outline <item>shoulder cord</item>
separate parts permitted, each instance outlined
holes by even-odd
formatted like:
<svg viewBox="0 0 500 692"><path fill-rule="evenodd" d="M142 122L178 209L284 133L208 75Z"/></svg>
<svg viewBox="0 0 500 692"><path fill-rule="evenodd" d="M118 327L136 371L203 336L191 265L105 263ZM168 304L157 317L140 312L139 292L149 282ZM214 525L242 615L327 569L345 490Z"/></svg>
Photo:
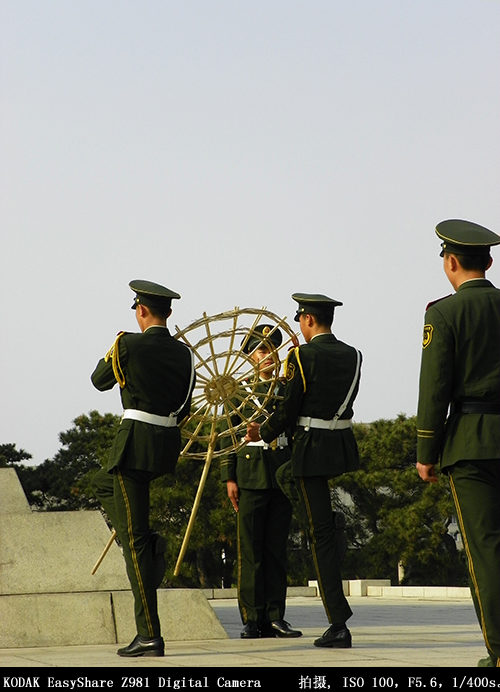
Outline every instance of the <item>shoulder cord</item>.
<svg viewBox="0 0 500 692"><path fill-rule="evenodd" d="M111 358L112 367L116 380L122 389L125 385L125 377L123 372L121 366L119 358L119 341L125 333L124 331L119 332L113 344L104 357L104 361L108 363Z"/></svg>
<svg viewBox="0 0 500 692"><path fill-rule="evenodd" d="M289 359L292 353L295 353L296 358L301 374L305 393L306 389L306 381L302 365L300 358L299 351L300 347L295 347L292 349L290 349L285 360L284 365L284 375L286 379L289 363Z"/></svg>

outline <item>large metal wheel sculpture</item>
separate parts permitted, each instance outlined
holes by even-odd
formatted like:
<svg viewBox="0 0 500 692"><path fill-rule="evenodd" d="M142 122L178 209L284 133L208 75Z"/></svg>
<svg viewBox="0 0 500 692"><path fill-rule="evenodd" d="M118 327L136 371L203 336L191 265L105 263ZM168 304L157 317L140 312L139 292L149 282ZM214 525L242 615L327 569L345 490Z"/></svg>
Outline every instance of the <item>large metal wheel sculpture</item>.
<svg viewBox="0 0 500 692"><path fill-rule="evenodd" d="M187 528L173 575L178 576L191 533L211 463L213 458L236 450L243 445L247 425L259 417L272 399L276 399L275 388L280 372L280 364L285 358L289 348L297 343L297 337L286 321L266 309L236 308L231 311L210 316L205 315L182 330L177 327L175 337L188 345L194 354L196 374L196 385L193 393L191 415L182 425L183 446L180 457L206 459ZM261 344L269 348L273 363L268 393L264 399L260 393L258 398L255 391L259 380L259 365L250 357ZM258 335L261 340L247 353L247 345L257 325L268 324L270 328L265 335ZM272 335L279 328L283 334L283 342L276 349L271 340ZM252 412L244 416L243 410Z"/></svg>

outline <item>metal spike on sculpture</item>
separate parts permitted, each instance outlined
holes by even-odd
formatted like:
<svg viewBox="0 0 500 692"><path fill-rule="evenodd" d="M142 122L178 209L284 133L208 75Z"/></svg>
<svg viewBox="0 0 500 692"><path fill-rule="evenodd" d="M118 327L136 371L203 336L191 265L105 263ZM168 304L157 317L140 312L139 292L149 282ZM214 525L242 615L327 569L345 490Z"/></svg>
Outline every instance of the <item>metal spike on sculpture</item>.
<svg viewBox="0 0 500 692"><path fill-rule="evenodd" d="M173 574L178 576L191 534L209 471L212 459L236 450L245 444L243 440L248 423L257 419L272 400L280 398L273 393L279 377L281 363L292 346L297 345L297 335L287 323L285 317L281 318L264 308L235 308L234 310L210 316L206 314L181 331L177 326L175 337L190 347L195 357L196 383L192 398L191 415L181 425L183 444L180 457L205 460L189 521ZM256 396L256 388L259 381L259 367L250 357L261 344L267 346L274 362L267 397ZM258 334L259 340L252 350L245 349L257 326L265 321L271 327L265 336ZM92 574L97 570L117 535L114 531L109 542L93 569ZM283 340L279 346L272 344L271 337L278 328L283 332ZM242 415L242 411L249 407L254 410L250 417Z"/></svg>

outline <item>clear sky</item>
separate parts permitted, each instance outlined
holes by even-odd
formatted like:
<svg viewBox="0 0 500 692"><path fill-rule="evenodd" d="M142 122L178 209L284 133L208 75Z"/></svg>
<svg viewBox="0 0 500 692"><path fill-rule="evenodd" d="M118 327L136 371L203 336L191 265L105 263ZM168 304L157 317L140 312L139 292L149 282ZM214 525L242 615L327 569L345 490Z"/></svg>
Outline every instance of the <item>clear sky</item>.
<svg viewBox="0 0 500 692"><path fill-rule="evenodd" d="M434 226L445 218L467 218L500 233L500 3L496 0L35 0L0 0L1 199L0 274L3 314L0 353L1 408L0 443L12 442L32 453L37 464L59 449L58 435L77 415L93 410L121 412L118 390L102 394L92 388L89 375L120 329L137 330L128 281L138 278L159 282L181 293L170 322L182 328L201 316L242 307L262 307L293 319L292 292L321 292L343 302L333 325L337 337L362 349L364 361L355 418L363 422L416 412L423 318L426 303L452 291L443 273ZM500 250L488 277L500 284Z"/></svg>

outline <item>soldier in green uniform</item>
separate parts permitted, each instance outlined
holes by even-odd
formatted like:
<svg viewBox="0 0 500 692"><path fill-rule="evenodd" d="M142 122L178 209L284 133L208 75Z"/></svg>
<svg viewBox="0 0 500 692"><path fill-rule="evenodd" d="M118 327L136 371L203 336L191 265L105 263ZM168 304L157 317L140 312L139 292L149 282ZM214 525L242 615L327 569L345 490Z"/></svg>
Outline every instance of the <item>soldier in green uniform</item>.
<svg viewBox="0 0 500 692"><path fill-rule="evenodd" d="M165 539L151 532L149 522L149 486L151 481L160 476L173 473L180 451L180 432L177 424L190 412L190 401L195 379L193 358L190 350L170 335L165 323L171 312L171 300L181 296L160 285L137 279L129 284L136 294L133 306L141 333L120 333L106 356L100 360L91 378L95 387L101 391L109 390L118 382L124 410L123 418L111 449L108 465L93 477L93 488L119 537L134 598L137 635L129 646L118 650L119 656L164 656L164 647L157 610L157 590L165 571Z"/></svg>
<svg viewBox="0 0 500 692"><path fill-rule="evenodd" d="M353 403L358 391L361 361L361 352L337 339L331 332L334 308L343 304L323 295L295 294L291 297L299 303L295 318L307 343L290 351L285 364L285 383L284 399L263 425L253 423L248 426L247 439L254 441L261 439L268 442L288 428L293 430L292 460L281 467L277 474L279 484L292 501L297 498L308 535L320 592L330 626L314 644L321 647L350 648L351 635L345 624L352 614L343 592L340 569L345 553L345 538L339 514L332 511L328 479L359 468L359 456L351 425Z"/></svg>
<svg viewBox="0 0 500 692"><path fill-rule="evenodd" d="M221 462L221 480L227 483L228 495L237 514L238 540L238 603L244 627L240 637L247 639L262 637L300 637L302 632L292 629L284 619L287 583L286 560L286 548L292 513L291 504L279 488L275 478L276 470L291 458L287 435L280 435L268 445L262 441L248 443L236 452L232 452ZM243 351L258 365L260 382L254 389L256 400L254 404L260 406L268 391L276 365L270 353L282 343L281 331L271 325L259 325L243 343ZM232 417L232 425L238 425L242 420L251 416L255 409L251 403L247 403L240 412ZM274 396L282 396L284 385L274 380ZM233 405L238 406L239 402L235 400Z"/></svg>
<svg viewBox="0 0 500 692"><path fill-rule="evenodd" d="M478 663L482 666L498 666L500 659L500 334L500 291L485 278L485 272L491 265L490 246L500 244L500 236L477 224L460 220L450 220L439 223L435 231L442 241L442 253L445 273L456 293L429 304L425 316L417 422L417 467L420 477L426 482L437 482L436 466L440 460L440 470L448 475L468 561L472 597L489 655Z"/></svg>

